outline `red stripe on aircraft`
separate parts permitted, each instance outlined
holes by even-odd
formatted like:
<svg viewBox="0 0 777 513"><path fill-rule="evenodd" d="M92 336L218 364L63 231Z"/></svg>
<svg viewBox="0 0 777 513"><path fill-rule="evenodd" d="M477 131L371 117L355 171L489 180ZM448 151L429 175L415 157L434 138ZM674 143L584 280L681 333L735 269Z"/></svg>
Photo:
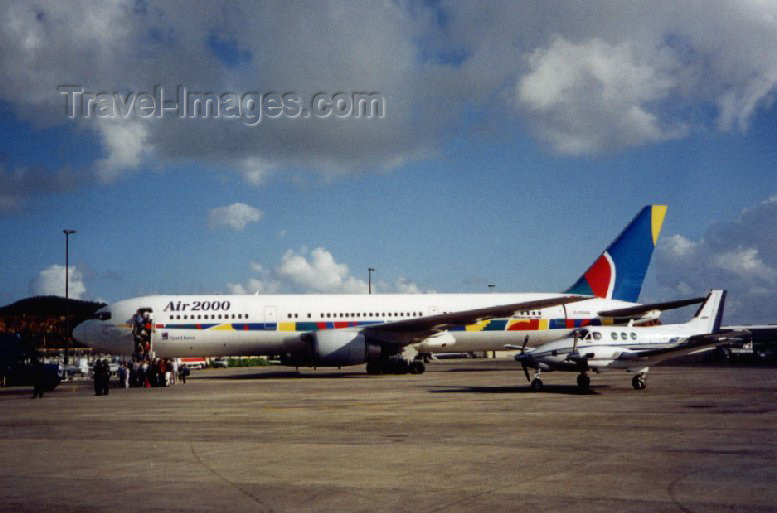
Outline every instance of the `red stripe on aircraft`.
<svg viewBox="0 0 777 513"><path fill-rule="evenodd" d="M539 319L526 319L524 320L519 320L515 322L509 326L508 331L539 330Z"/></svg>
<svg viewBox="0 0 777 513"><path fill-rule="evenodd" d="M599 297L606 298L608 293L610 282L612 278L612 270L609 262L603 253L585 274L585 277L594 294Z"/></svg>

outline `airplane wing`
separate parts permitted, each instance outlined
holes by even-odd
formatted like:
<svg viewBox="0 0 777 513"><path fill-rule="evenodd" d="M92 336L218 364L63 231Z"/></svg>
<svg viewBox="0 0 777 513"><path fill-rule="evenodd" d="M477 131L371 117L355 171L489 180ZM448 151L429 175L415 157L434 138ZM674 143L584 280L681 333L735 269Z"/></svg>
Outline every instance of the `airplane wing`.
<svg viewBox="0 0 777 513"><path fill-rule="evenodd" d="M651 363L655 363L669 359L678 357L693 353L701 350L729 343L738 342L748 337L751 334L746 330L713 334L697 335L688 338L686 341L671 347L623 353L619 358L625 360L650 360Z"/></svg>
<svg viewBox="0 0 777 513"><path fill-rule="evenodd" d="M455 326L470 324L489 319L511 317L518 311L539 309L591 299L592 296L570 295L539 300L474 309L434 315L379 324L362 328L363 332L392 343L407 344L420 341L430 336Z"/></svg>
<svg viewBox="0 0 777 513"><path fill-rule="evenodd" d="M666 310L679 308L693 304L700 304L706 300L707 296L695 298L660 303L644 304L632 307L599 311L597 315L601 317L618 318L638 318L648 312L655 310Z"/></svg>

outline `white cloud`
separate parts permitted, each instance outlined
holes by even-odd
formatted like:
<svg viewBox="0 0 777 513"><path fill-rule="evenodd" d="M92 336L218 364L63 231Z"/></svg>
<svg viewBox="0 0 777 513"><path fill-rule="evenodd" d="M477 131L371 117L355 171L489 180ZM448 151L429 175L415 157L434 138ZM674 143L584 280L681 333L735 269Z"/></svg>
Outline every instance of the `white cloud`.
<svg viewBox="0 0 777 513"><path fill-rule="evenodd" d="M129 1L102 2L6 1L0 21L0 98L23 120L39 125L67 123L98 142L106 156L94 164L100 179L110 182L143 165L151 154L161 166L188 161L238 172L249 184L262 185L270 174L315 172L329 178L385 170L437 154L455 134L476 132L461 126L473 118L500 128L507 121L529 127L555 150L570 156L649 145L713 127L726 131L747 130L755 113L771 104L777 79L777 3L754 0L707 1L587 2L565 4L563 10L551 2L384 2L380 0L307 4L302 17L298 5L281 0L264 2L238 1L215 5L208 1L152 4ZM319 92L379 92L387 99L383 119L264 119L259 127L248 127L237 120L180 119L174 114L110 122L93 117L76 122L65 117L65 97L57 92L57 85L82 85L91 92L141 93L162 85L172 101L179 84L198 92L294 92L307 99ZM214 38L227 40L242 58L237 65L212 45Z"/></svg>
<svg viewBox="0 0 777 513"><path fill-rule="evenodd" d="M33 283L33 292L37 295L55 295L65 297L65 266L55 264L41 271L35 279ZM83 279L83 274L74 266L68 266L68 277L69 287L68 294L70 298L77 299L83 298L86 292L86 288Z"/></svg>
<svg viewBox="0 0 777 513"><path fill-rule="evenodd" d="M354 277L347 265L337 262L331 252L319 246L311 251L303 247L300 251L289 250L284 253L279 264L275 270L268 270L259 262L251 262L249 268L254 275L245 283L227 283L228 293L239 294L261 293L266 294L279 292L298 293L347 294L366 294L369 288L367 281ZM418 285L401 276L392 283L381 281L373 284L373 292L414 294L423 292Z"/></svg>
<svg viewBox="0 0 777 513"><path fill-rule="evenodd" d="M255 186L263 185L272 172L274 167L262 159L257 157L250 157L242 161L239 166L240 173L242 174L244 180L248 183Z"/></svg>
<svg viewBox="0 0 777 513"><path fill-rule="evenodd" d="M300 289L313 292L342 293L352 294L364 293L369 289L366 281L358 279L350 275L350 271L346 265L336 263L331 253L323 248L317 247L308 255L304 248L299 254L290 249L284 254L278 271L278 275Z"/></svg>
<svg viewBox="0 0 777 513"><path fill-rule="evenodd" d="M695 241L678 234L659 241L654 262L658 290L650 295L661 298L702 295L712 288L723 288L729 291L725 308L727 322L774 322L777 317L777 216L777 203L774 196L753 207L744 210L738 219L711 225L702 238Z"/></svg>
<svg viewBox="0 0 777 513"><path fill-rule="evenodd" d="M98 161L96 171L101 181L108 183L115 181L124 172L137 168L144 157L151 153L151 148L148 142L148 125L140 121L101 119L98 124L98 129L108 154L107 157Z"/></svg>
<svg viewBox="0 0 777 513"><path fill-rule="evenodd" d="M683 133L678 127L665 128L650 107L658 101L665 99L677 84L673 71L677 63L661 52L651 55L651 61L639 60L628 43L611 45L595 37L579 45L557 37L549 47L534 50L529 57L529 72L518 81L516 91L517 101L534 118L538 131L558 152L572 155L587 154L611 147L618 148L677 137Z"/></svg>
<svg viewBox="0 0 777 513"><path fill-rule="evenodd" d="M227 227L237 231L242 231L248 223L256 222L260 221L262 214L260 210L243 203L238 202L228 206L210 209L208 216L208 220L209 228L213 230L222 227Z"/></svg>

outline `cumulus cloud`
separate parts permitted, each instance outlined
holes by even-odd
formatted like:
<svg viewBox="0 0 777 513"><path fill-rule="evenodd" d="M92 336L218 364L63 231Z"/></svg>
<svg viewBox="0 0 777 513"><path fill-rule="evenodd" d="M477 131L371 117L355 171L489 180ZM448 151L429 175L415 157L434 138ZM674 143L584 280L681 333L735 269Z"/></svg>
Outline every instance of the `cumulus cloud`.
<svg viewBox="0 0 777 513"><path fill-rule="evenodd" d="M259 157L250 157L243 160L238 167L239 171L242 175L245 182L255 186L263 185L267 179L271 174L273 170L273 166Z"/></svg>
<svg viewBox="0 0 777 513"><path fill-rule="evenodd" d="M65 266L55 264L41 271L35 279L33 283L33 292L37 295L53 295L65 297ZM77 299L83 298L86 293L83 274L74 266L68 266L68 294L70 298Z"/></svg>
<svg viewBox="0 0 777 513"><path fill-rule="evenodd" d="M151 153L159 166L191 160L220 170L232 169L251 184L264 184L269 174L313 172L328 178L367 172L378 172L435 155L473 119L500 128L506 120L528 127L556 151L569 155L584 155L656 143L713 127L726 131L746 131L756 111L770 105L777 77L777 4L754 0L707 1L583 2L558 5L540 1L444 2L419 3L372 1L302 3L234 1L219 6L205 0L151 4L127 0L101 3L7 1L0 23L0 97L22 119L37 125L68 123L101 146L103 153L93 170L102 181L113 181L148 162ZM385 99L385 115L378 119L326 117L266 118L253 128L237 120L180 118L177 114L112 120L67 118L59 85L82 85L91 93L152 93L158 84L166 90L165 100L175 101L178 85L201 93L295 93L308 100L318 93L380 93ZM0 198L0 205L13 205L9 198Z"/></svg>
<svg viewBox="0 0 777 513"><path fill-rule="evenodd" d="M350 271L346 265L337 263L331 253L323 248L319 247L309 253L304 250L299 253L289 250L283 255L281 264L278 270L279 276L299 288L314 292L343 293L363 293L369 289L366 281L358 279L350 275Z"/></svg>
<svg viewBox="0 0 777 513"><path fill-rule="evenodd" d="M670 56L659 52L653 55L653 62L639 61L629 43L611 45L596 37L577 45L561 38L556 38L548 47L535 50L529 57L529 70L518 82L516 90L517 101L534 118L538 132L560 153L575 155L590 153L611 147L619 148L677 137L683 134L684 128L677 126L665 128L651 107L669 96L676 85L676 63Z"/></svg>
<svg viewBox="0 0 777 513"><path fill-rule="evenodd" d="M726 304L726 322L774 322L777 317L777 216L777 194L750 209L745 209L736 220L711 225L701 239L693 240L678 234L659 241L654 261L659 295L666 297L678 297L704 294L711 288L723 288L729 291Z"/></svg>
<svg viewBox="0 0 777 513"><path fill-rule="evenodd" d="M224 227L230 228L236 231L241 231L245 228L247 224L260 221L262 214L260 210L243 203L238 202L228 206L210 209L208 216L208 226L212 230Z"/></svg>
<svg viewBox="0 0 777 513"><path fill-rule="evenodd" d="M124 172L137 168L144 157L151 153L151 148L148 143L148 126L137 120L130 121L122 120L104 119L99 122L98 127L105 148L108 154L106 158L99 160L96 165L96 172L101 180L108 183L112 182L119 178Z"/></svg>
<svg viewBox="0 0 777 513"><path fill-rule="evenodd" d="M284 253L278 266L273 270L268 270L260 262L251 262L250 269L254 275L245 283L227 283L227 291L234 294L287 292L292 293L357 294L365 294L369 291L368 281L354 277L346 264L337 262L331 252L320 246L310 251L304 247L300 251L289 250ZM396 293L423 293L418 285L401 276L392 283L384 281L373 283L373 292Z"/></svg>

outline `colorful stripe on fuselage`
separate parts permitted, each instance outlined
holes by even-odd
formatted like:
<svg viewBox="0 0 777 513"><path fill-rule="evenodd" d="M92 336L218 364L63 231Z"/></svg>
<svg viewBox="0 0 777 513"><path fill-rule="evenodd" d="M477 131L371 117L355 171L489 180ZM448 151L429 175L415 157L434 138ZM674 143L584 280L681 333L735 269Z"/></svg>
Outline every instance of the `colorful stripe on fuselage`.
<svg viewBox="0 0 777 513"><path fill-rule="evenodd" d="M346 321L342 322L292 322L270 323L237 323L215 324L156 324L156 330L203 330L226 331L269 331L292 332L310 332L324 330L364 327L383 323L380 321ZM603 325L600 318L586 319L552 319L530 318L528 319L495 319L483 321L475 324L455 326L448 328L450 332L513 331L533 331L553 329L571 329L579 327Z"/></svg>

